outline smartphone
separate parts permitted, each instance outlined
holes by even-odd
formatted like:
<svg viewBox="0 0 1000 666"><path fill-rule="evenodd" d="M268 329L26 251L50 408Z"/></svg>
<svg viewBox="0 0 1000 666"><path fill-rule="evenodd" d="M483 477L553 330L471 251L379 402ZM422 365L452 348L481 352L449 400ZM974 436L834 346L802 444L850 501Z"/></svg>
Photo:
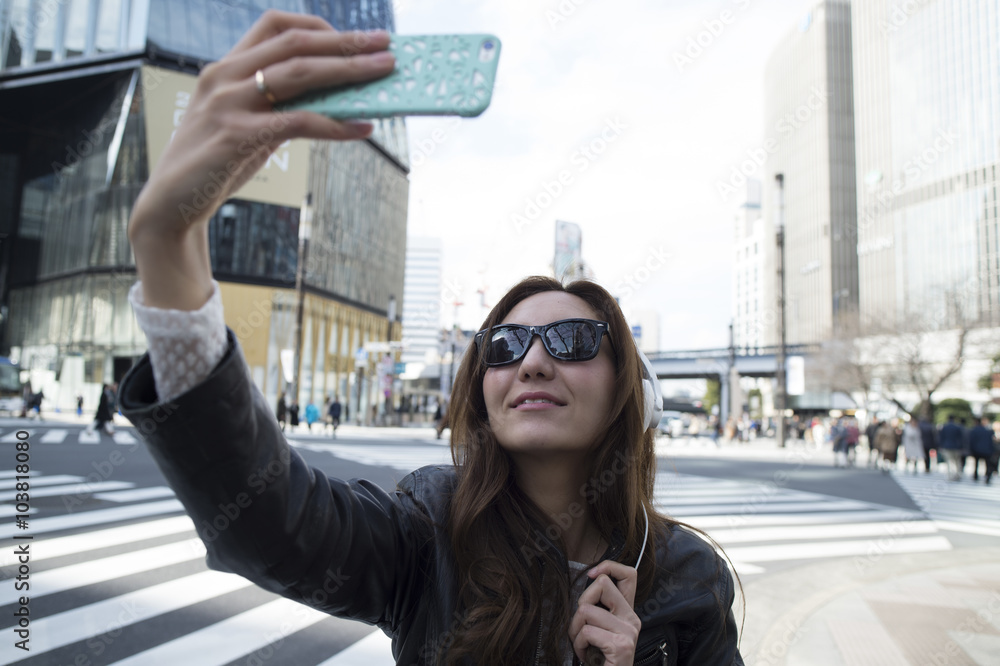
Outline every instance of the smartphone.
<svg viewBox="0 0 1000 666"><path fill-rule="evenodd" d="M501 43L497 37L487 34L451 34L447 35L392 35L389 49L396 57L395 70L388 76L365 83L314 91L276 106L277 110L304 110L316 112L337 119L367 119L411 115L454 115L473 117L480 115L490 104L497 68Z"/></svg>

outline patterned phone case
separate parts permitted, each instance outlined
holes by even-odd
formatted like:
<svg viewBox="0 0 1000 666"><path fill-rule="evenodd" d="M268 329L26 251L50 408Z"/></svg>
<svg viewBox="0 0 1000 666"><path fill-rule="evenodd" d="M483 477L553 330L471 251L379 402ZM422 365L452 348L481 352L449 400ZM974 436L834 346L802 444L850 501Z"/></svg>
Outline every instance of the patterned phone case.
<svg viewBox="0 0 1000 666"><path fill-rule="evenodd" d="M363 119L408 115L457 115L471 117L480 115L490 104L500 51L500 40L494 36L486 34L464 34L460 35L392 35L389 49L396 57L396 69L387 77L366 83L312 92L275 107L281 110L308 110L338 119L354 118Z"/></svg>

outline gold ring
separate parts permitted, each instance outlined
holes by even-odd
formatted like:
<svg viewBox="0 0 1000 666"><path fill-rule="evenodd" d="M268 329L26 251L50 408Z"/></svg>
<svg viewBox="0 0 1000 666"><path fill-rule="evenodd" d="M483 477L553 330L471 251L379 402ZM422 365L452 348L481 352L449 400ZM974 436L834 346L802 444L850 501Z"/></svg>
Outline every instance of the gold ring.
<svg viewBox="0 0 1000 666"><path fill-rule="evenodd" d="M271 91L264 78L264 74L262 70L258 69L255 74L255 79L257 91L262 95L273 105L278 103L278 100Z"/></svg>

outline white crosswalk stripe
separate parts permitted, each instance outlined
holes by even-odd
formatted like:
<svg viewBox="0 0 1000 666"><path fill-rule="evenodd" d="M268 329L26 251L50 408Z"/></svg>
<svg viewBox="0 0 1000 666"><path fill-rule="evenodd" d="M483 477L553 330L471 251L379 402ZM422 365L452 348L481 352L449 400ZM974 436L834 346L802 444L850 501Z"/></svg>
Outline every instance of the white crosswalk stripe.
<svg viewBox="0 0 1000 666"><path fill-rule="evenodd" d="M935 471L931 473L908 474L894 469L892 474L895 481L932 520L942 529L1000 536L1000 482L986 485L983 480L975 482L967 475L960 482L948 482L946 474Z"/></svg>
<svg viewBox="0 0 1000 666"><path fill-rule="evenodd" d="M418 444L408 445L390 445L360 446L353 444L319 443L306 440L289 440L290 444L298 448L319 452L324 452L343 459L374 466L389 467L402 472L409 472L430 465L452 465L450 448L446 446Z"/></svg>
<svg viewBox="0 0 1000 666"><path fill-rule="evenodd" d="M70 433L68 429L53 428L43 434L39 441L43 444L58 444L63 442Z"/></svg>
<svg viewBox="0 0 1000 666"><path fill-rule="evenodd" d="M949 550L953 547L946 537L938 533L938 527L920 512L785 488L775 483L763 484L685 475L660 474L655 489L655 499L659 508L672 517L704 530L721 545L741 576L765 572L767 563L834 557L865 557L876 554Z"/></svg>
<svg viewBox="0 0 1000 666"><path fill-rule="evenodd" d="M131 635L129 648L100 662L126 666L168 663L189 666L221 666L230 663L266 662L268 653L281 654L285 662L316 666L387 666L392 663L388 637L376 630L336 654L316 655L315 637L330 617L258 589L238 576L206 570L203 547L169 487L152 486L109 489L92 494L99 503L72 512L31 519L32 597L45 610L32 615L32 656L50 663L71 663L75 653L87 654L87 644L106 636ZM706 531L723 546L742 577L764 572L782 562L832 557L868 557L873 552L925 552L952 548L940 525L921 512L763 484L665 473L659 475L654 495L658 507L667 514ZM393 444L316 442L301 438L292 443L298 448L364 464L393 468L401 474L428 464L450 464L450 448L434 443ZM33 488L57 495L59 490L71 494L85 484L79 477L40 473L32 477ZM16 529L0 522L0 576L11 576ZM186 630L161 636L134 626L167 616L182 618ZM14 663L26 657L8 641L0 645L0 665ZM0 607L14 605L13 586L0 586ZM225 613L227 594L241 598L239 611ZM11 616L0 620L0 633L13 636ZM13 477L0 473L0 484L8 483ZM308 652L309 658L298 659L298 651Z"/></svg>

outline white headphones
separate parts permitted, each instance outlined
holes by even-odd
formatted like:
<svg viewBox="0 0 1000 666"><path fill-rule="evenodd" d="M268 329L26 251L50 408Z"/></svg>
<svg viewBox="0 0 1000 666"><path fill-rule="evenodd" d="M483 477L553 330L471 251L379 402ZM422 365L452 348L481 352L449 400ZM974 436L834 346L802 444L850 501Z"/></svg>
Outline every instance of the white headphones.
<svg viewBox="0 0 1000 666"><path fill-rule="evenodd" d="M644 398L644 420L646 428L656 428L659 424L663 411L663 399L661 387L650 361L642 351L636 347L642 364L643 377L642 381Z"/></svg>

